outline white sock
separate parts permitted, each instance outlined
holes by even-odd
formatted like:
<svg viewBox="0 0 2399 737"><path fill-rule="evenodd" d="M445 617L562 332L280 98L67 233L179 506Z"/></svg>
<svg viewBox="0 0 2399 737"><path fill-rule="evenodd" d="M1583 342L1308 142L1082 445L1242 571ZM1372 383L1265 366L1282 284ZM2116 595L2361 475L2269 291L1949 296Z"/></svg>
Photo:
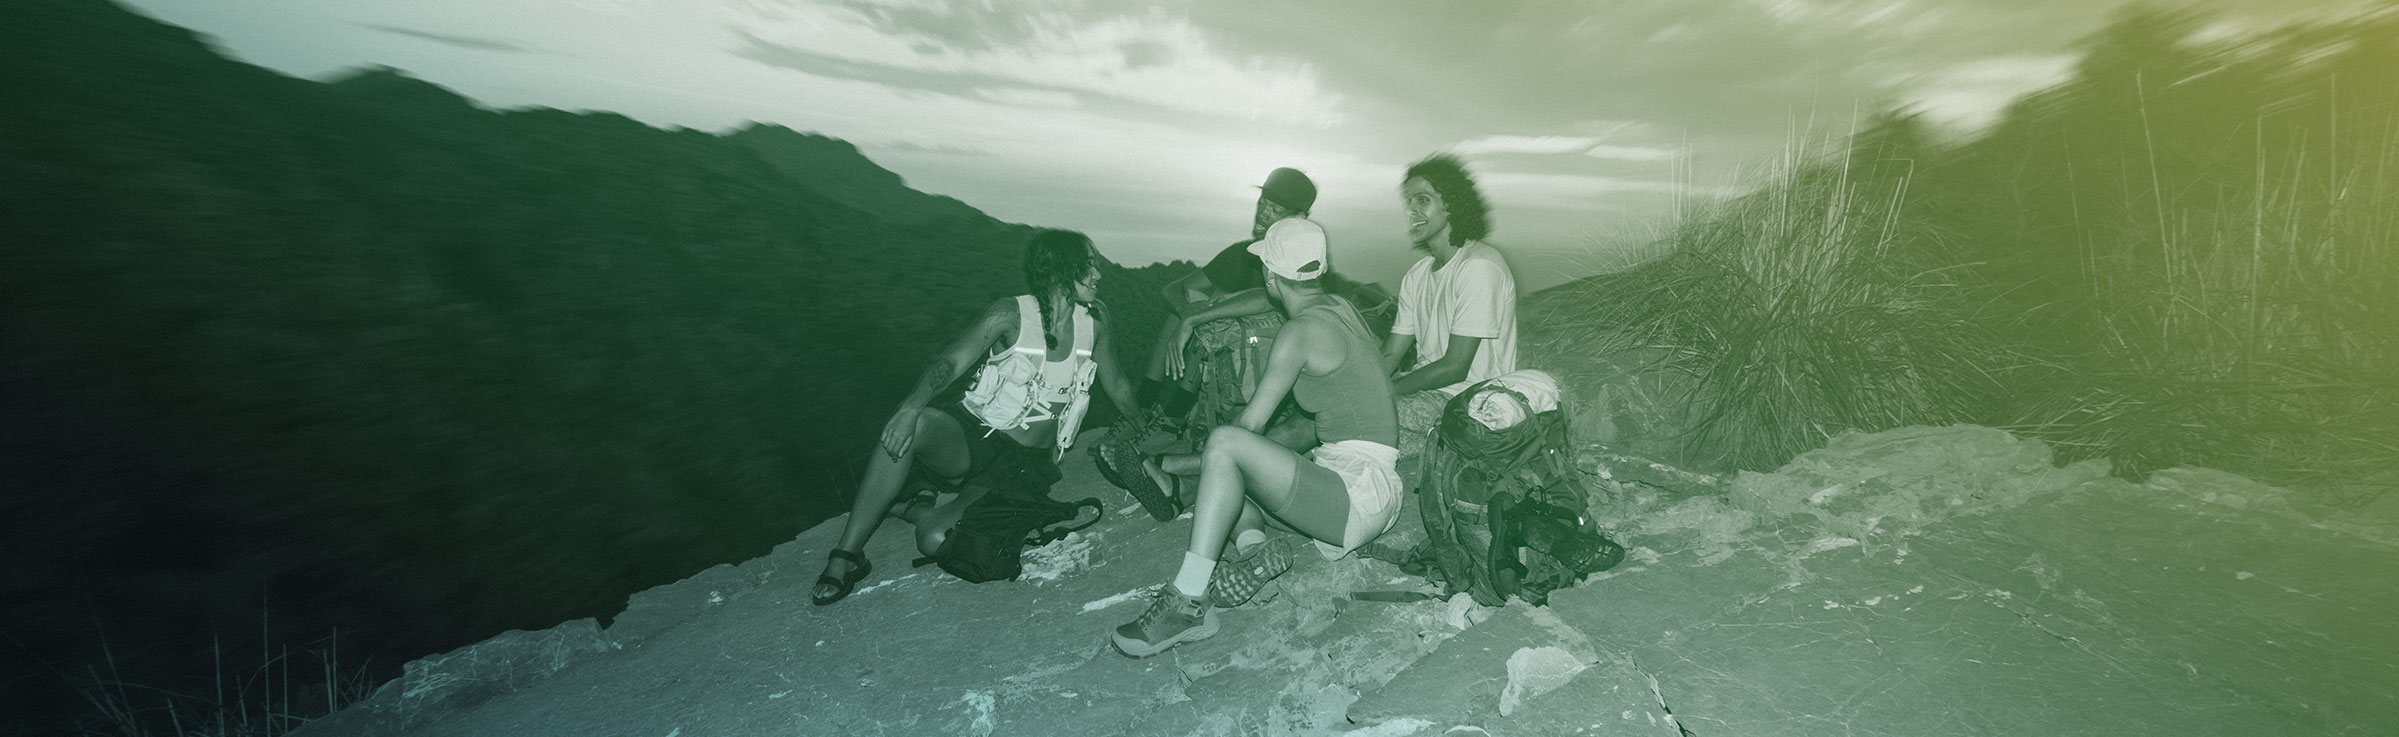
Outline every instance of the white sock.
<svg viewBox="0 0 2399 737"><path fill-rule="evenodd" d="M1242 531L1235 539L1235 549L1246 549L1263 542L1267 539L1262 530L1253 528Z"/></svg>
<svg viewBox="0 0 2399 737"><path fill-rule="evenodd" d="M1172 584L1177 592L1188 597L1197 597L1205 594L1217 562L1186 551L1182 565Z"/></svg>

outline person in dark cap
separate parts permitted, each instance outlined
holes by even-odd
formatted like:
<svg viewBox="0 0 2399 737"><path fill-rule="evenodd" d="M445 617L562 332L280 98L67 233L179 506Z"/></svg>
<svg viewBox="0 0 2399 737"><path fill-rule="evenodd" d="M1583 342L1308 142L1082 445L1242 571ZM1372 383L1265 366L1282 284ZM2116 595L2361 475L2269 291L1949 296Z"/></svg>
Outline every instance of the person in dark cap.
<svg viewBox="0 0 2399 737"><path fill-rule="evenodd" d="M1293 168L1276 168L1258 188L1251 237L1225 247L1201 269L1163 287L1162 293L1171 313L1153 347L1137 398L1143 413L1109 441L1093 447L1106 478L1131 492L1150 514L1163 521L1179 513L1183 503L1155 485L1138 470L1140 461L1134 448L1158 419L1184 419L1210 388L1199 385L1198 371L1186 371L1186 348L1197 343L1203 353L1216 344L1241 343L1261 349L1268 345L1284 321L1266 296L1261 259L1250 250L1276 221L1308 215L1317 197L1317 188L1307 175ZM1239 395L1246 398L1249 376L1228 379L1246 383ZM1210 417L1210 423L1231 421L1230 417ZM1227 412L1239 411L1235 406L1218 408Z"/></svg>
<svg viewBox="0 0 2399 737"><path fill-rule="evenodd" d="M1156 345L1145 375L1152 392L1144 403L1178 398L1164 395L1176 385L1165 379L1180 379L1180 352L1195 327L1211 320L1270 312L1272 308L1264 297L1261 260L1247 248L1261 239L1271 224L1287 217L1308 217L1318 192L1308 176L1293 168L1276 168L1260 186L1253 217L1253 229L1250 238L1228 245L1200 270L1168 284L1161 292L1179 320L1170 320Z"/></svg>

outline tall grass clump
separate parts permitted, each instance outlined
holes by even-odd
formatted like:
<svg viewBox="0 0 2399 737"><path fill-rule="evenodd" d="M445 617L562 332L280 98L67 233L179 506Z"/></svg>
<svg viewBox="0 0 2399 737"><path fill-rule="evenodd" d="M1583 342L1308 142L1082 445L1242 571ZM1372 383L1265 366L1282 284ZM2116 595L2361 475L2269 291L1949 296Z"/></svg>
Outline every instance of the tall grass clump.
<svg viewBox="0 0 2399 737"><path fill-rule="evenodd" d="M1914 117L1891 114L1852 139L1848 157L1810 162L1798 155L1757 192L1687 220L1669 237L1673 254L1636 270L1578 284L1568 300L1573 343L1618 355L1646 355L1685 380L1685 456L1745 468L1767 468L1839 431L1966 419L2052 440L2065 458L2110 458L2125 477L2178 465L2206 465L2315 491L2322 501L2354 502L2383 492L2399 472L2399 191L2399 8L2206 41L2204 16L2135 9L2092 37L2068 80L2014 101L1993 127L1953 146L1932 147Z"/></svg>
<svg viewBox="0 0 2399 737"><path fill-rule="evenodd" d="M1948 225L1968 235L1967 256L1994 263L2012 336L2052 359L2012 406L2014 426L2059 441L2070 455L2109 456L2129 476L2173 465L2210 465L2287 483L2335 484L2386 475L2399 450L2399 259L2399 20L2385 14L2209 42L2192 41L2201 19L2188 15L2134 14L2098 36L2072 81L2019 102L2004 125L1942 168Z"/></svg>
<svg viewBox="0 0 2399 737"><path fill-rule="evenodd" d="M1654 367L1682 376L1686 462L1729 468L1770 469L1842 432L1965 420L1992 387L1990 368L2016 360L1971 321L1955 280L1960 269L1934 263L1936 233L1904 217L1911 176L1906 167L1808 159L1796 146L1792 157L1760 191L1701 212L1670 236L1672 253L1643 267L1580 286L1577 298L1554 318L1573 325L1570 343L1655 357Z"/></svg>

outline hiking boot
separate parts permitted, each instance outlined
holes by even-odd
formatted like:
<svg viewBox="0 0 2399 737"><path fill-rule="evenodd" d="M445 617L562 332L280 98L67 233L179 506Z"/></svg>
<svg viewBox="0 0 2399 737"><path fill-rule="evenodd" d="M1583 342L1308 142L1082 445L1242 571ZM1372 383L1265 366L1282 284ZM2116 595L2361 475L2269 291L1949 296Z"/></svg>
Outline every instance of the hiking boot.
<svg viewBox="0 0 2399 737"><path fill-rule="evenodd" d="M1217 633L1220 624L1207 596L1192 597L1181 595L1170 585L1161 587L1148 609L1134 620L1115 629L1111 639L1121 652L1131 657L1148 657L1164 651L1178 644L1206 639Z"/></svg>
<svg viewBox="0 0 2399 737"><path fill-rule="evenodd" d="M1233 556L1221 562L1211 579L1208 594L1214 604L1228 608L1239 606L1248 602L1270 582L1291 569L1293 557L1288 538L1276 537L1246 548L1235 550Z"/></svg>

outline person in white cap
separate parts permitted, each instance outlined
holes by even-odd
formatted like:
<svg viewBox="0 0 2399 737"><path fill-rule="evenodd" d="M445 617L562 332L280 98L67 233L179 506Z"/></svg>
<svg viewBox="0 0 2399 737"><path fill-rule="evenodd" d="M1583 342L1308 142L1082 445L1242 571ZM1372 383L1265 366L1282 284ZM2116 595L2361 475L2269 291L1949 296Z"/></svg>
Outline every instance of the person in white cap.
<svg viewBox="0 0 2399 737"><path fill-rule="evenodd" d="M1197 474L1192 533L1180 570L1142 615L1112 632L1113 643L1128 656L1145 657L1218 632L1216 606L1239 606L1292 564L1287 536L1269 540L1263 528L1268 521L1312 539L1327 559L1343 556L1389 529L1399 510L1401 486L1396 467L1397 426L1389 377L1380 360L1378 343L1351 303L1325 291L1319 278L1330 270L1324 231L1318 224L1301 217L1273 223L1261 240L1248 248L1261 259L1267 297L1289 318L1272 350L1258 387L1236 424L1214 429L1199 455L1146 464L1160 483L1181 486L1183 476ZM1264 436L1267 422L1287 395L1316 417L1317 445L1304 455Z"/></svg>
<svg viewBox="0 0 2399 737"><path fill-rule="evenodd" d="M1167 285L1161 292L1171 313L1152 348L1136 399L1142 412L1127 418L1090 449L1104 479L1130 493L1152 517L1163 523L1181 514L1189 501L1175 497L1140 471L1146 459L1143 445L1155 430L1198 429L1230 421L1256 380L1255 367L1262 363L1266 349L1285 322L1265 295L1261 261L1252 249L1272 224L1288 217L1306 217L1317 198L1316 186L1306 174L1293 168L1277 168L1259 185L1249 238L1227 246L1202 268ZM1267 432L1296 450L1309 448L1313 431L1287 405ZM1201 361L1222 361L1212 369L1185 363L1202 355Z"/></svg>

